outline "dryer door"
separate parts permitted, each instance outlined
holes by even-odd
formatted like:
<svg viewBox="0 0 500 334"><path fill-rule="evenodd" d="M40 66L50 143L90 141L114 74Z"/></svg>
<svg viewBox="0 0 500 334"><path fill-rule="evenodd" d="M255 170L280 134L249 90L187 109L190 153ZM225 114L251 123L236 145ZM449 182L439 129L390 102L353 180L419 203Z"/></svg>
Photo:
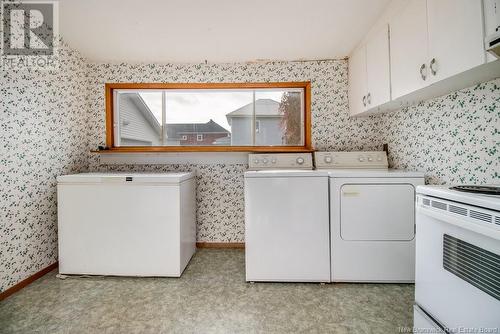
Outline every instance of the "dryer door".
<svg viewBox="0 0 500 334"><path fill-rule="evenodd" d="M340 201L340 210L341 218L340 222L341 238L345 240L360 241L406 241L414 239L414 224L415 210L414 206L415 190L413 185L392 183L393 184L345 184L341 186Z"/></svg>

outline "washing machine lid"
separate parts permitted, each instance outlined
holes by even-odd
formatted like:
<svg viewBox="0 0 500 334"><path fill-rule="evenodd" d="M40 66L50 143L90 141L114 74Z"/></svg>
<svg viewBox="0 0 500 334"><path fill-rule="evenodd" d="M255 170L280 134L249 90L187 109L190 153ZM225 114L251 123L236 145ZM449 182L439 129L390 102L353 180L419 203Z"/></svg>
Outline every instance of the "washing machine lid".
<svg viewBox="0 0 500 334"><path fill-rule="evenodd" d="M177 184L185 180L195 177L195 172L173 172L171 173L84 173L68 175L58 176L57 179L58 184L73 183L71 184L88 183L131 182L139 183L161 183L163 184L168 183Z"/></svg>
<svg viewBox="0 0 500 334"><path fill-rule="evenodd" d="M249 171L245 172L244 175L245 178L264 178L287 177L328 177L328 171L311 170L281 169L279 170L271 170Z"/></svg>
<svg viewBox="0 0 500 334"><path fill-rule="evenodd" d="M376 177L385 178L424 178L424 172L402 170L396 169L333 169L327 170L330 177L335 178L378 178Z"/></svg>

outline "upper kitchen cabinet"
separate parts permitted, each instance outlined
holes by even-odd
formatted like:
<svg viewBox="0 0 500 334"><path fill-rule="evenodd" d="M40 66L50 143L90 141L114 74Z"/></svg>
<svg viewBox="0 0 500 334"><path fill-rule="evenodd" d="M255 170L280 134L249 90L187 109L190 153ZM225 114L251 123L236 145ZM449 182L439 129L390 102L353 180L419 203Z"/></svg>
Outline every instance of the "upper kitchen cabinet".
<svg viewBox="0 0 500 334"><path fill-rule="evenodd" d="M363 116L372 113L391 111L500 77L500 61L498 55L487 57L485 45L485 34L495 37L495 29L500 23L500 18L492 14L500 0L393 0L375 26L385 28L371 31L362 44L351 55L349 68L351 72L349 86L351 115Z"/></svg>
<svg viewBox="0 0 500 334"><path fill-rule="evenodd" d="M379 106L390 101L391 97L390 90L390 76L388 27L386 24L384 28L375 33L366 43L362 45L353 52L349 60L349 91L350 111L352 115L375 109Z"/></svg>
<svg viewBox="0 0 500 334"><path fill-rule="evenodd" d="M486 59L483 37L483 31L482 0L411 0L398 14L393 17L390 23L391 69L392 98L396 99L425 87L433 83L453 76L485 63Z"/></svg>
<svg viewBox="0 0 500 334"><path fill-rule="evenodd" d="M431 82L438 81L452 76L482 64L486 62L486 55L484 47L483 30L483 21L482 0L427 0L428 44L429 57L428 63Z"/></svg>
<svg viewBox="0 0 500 334"><path fill-rule="evenodd" d="M389 40L389 34L388 25L386 25L376 33L368 41L366 45L366 60L367 82L367 107L370 109L377 107L391 100L390 67Z"/></svg>
<svg viewBox="0 0 500 334"><path fill-rule="evenodd" d="M427 24L427 9L425 0L411 0L398 14L394 16L390 22L390 54L391 74L392 98L396 99L419 89L427 85L428 81L428 47Z"/></svg>
<svg viewBox="0 0 500 334"><path fill-rule="evenodd" d="M367 88L366 79L366 48L363 46L354 51L349 58L349 69L348 74L349 78L349 107L351 115L355 115L365 111L366 109L366 92Z"/></svg>

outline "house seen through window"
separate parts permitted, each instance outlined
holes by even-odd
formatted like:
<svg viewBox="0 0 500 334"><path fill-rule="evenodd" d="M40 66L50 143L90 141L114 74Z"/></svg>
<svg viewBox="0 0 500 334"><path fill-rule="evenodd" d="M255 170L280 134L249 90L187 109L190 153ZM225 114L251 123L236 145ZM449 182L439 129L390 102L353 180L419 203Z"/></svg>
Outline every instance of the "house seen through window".
<svg viewBox="0 0 500 334"><path fill-rule="evenodd" d="M122 88L113 90L113 147L158 147L207 146L222 147L239 146L248 147L271 146L282 146L305 147L306 140L305 89L300 87L272 88L178 89L132 89Z"/></svg>

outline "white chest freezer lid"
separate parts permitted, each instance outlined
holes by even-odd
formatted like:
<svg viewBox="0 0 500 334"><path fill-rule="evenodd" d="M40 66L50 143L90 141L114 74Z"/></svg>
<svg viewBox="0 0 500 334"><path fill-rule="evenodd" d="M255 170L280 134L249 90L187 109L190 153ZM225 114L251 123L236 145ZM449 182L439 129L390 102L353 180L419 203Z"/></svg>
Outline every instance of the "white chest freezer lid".
<svg viewBox="0 0 500 334"><path fill-rule="evenodd" d="M71 183L99 183L120 182L143 183L164 183L177 184L185 180L195 177L195 172L173 172L171 173L94 173L84 173L68 175L58 176L57 179L58 184Z"/></svg>

